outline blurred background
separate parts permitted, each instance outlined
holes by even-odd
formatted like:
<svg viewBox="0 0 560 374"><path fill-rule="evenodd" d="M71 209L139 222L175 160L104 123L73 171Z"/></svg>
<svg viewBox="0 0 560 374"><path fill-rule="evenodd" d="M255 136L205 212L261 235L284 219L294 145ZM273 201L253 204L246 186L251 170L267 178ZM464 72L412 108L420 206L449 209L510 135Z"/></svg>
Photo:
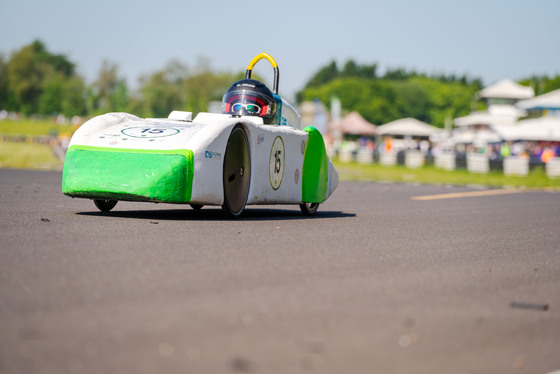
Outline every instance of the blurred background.
<svg viewBox="0 0 560 374"><path fill-rule="evenodd" d="M527 176L536 169L554 179L557 175L549 160L558 158L560 137L560 50L556 47L560 33L560 3L556 0L471 2L427 1L297 1L236 3L219 0L209 3L188 1L105 1L90 2L18 0L1 2L0 45L0 167L59 168L66 145L74 130L90 117L107 112L130 112L142 117L166 117L172 110L217 111L224 91L236 80L243 77L248 62L261 51L274 56L280 66L280 94L300 110L302 126L314 125L323 132L332 157L343 163L402 165L412 169L429 166L447 170L465 170L476 173L501 173ZM271 86L272 70L263 61L255 67L255 75ZM47 160L52 151L37 151L45 146L54 151L55 159ZM521 165L510 171L508 157ZM19 148L26 143L25 153Z"/></svg>

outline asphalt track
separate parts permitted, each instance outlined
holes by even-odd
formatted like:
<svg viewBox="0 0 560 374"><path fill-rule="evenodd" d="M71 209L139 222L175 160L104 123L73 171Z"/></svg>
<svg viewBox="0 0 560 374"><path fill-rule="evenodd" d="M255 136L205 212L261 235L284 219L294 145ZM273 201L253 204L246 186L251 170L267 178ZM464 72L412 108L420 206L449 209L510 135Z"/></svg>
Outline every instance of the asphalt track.
<svg viewBox="0 0 560 374"><path fill-rule="evenodd" d="M197 212L183 205L120 203L111 214L100 214L91 201L64 197L60 192L60 172L0 170L0 374L127 373L346 373L521 373L546 374L560 369L560 192L499 190L488 193L473 188L367 183L343 183L313 218L303 218L297 207L249 207L244 220L224 220L219 209L210 207Z"/></svg>

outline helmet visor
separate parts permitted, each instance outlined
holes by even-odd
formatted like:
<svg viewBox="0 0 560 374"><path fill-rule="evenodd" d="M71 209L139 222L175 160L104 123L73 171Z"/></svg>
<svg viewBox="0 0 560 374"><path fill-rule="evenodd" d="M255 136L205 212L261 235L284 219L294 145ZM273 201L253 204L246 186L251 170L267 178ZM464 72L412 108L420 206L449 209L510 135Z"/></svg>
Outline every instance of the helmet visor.
<svg viewBox="0 0 560 374"><path fill-rule="evenodd" d="M242 115L248 115L266 117L270 116L271 112L271 105L270 100L263 95L255 92L237 91L230 91L224 97L222 111L227 114Z"/></svg>
<svg viewBox="0 0 560 374"><path fill-rule="evenodd" d="M262 109L261 105L255 104L244 104L240 102L236 102L238 103L234 103L231 107L231 112L237 113L241 113L243 110L249 113L257 115L261 113Z"/></svg>

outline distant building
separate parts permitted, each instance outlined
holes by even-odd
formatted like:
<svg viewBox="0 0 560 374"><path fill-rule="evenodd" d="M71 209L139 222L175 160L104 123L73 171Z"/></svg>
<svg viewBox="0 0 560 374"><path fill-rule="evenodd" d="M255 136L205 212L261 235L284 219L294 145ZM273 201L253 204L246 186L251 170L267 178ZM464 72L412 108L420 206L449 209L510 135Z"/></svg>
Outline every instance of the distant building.
<svg viewBox="0 0 560 374"><path fill-rule="evenodd" d="M519 101L533 98L535 95L533 88L529 87L523 86L509 79L505 79L483 89L477 93L477 97L487 102L489 108L496 105L503 105L514 106Z"/></svg>
<svg viewBox="0 0 560 374"><path fill-rule="evenodd" d="M473 144L477 147L483 147L488 143L498 143L502 141L503 128L511 127L516 125L519 119L527 115L525 110L516 106L517 102L530 99L534 97L534 90L530 87L523 86L509 79L504 79L479 91L475 97L486 102L489 108L484 111L476 111L466 116L455 118L454 123L457 128L453 131L451 139L455 144Z"/></svg>
<svg viewBox="0 0 560 374"><path fill-rule="evenodd" d="M544 117L548 116L555 117L560 117L560 89L529 99L516 102L516 107L521 109L527 111L527 116L531 118Z"/></svg>

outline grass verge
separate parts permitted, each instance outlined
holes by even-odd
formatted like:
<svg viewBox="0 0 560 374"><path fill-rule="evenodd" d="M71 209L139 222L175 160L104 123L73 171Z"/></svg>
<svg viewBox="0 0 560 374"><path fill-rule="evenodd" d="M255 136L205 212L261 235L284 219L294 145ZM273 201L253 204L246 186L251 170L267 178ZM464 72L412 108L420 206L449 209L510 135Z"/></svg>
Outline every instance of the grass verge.
<svg viewBox="0 0 560 374"><path fill-rule="evenodd" d="M334 159L333 162L342 181L367 181L447 185L477 185L495 187L539 188L560 189L560 179L551 179L547 177L543 168L534 168L527 177L507 176L498 171L487 174L476 174L463 170L448 171L431 166L427 166L417 169L410 169L402 165L386 166L378 164L344 163ZM0 142L0 168L44 169L49 170L60 169L63 165L48 145L23 143ZM55 129L71 131L71 126L61 126L47 122L41 122L25 121L0 121L0 133L8 134L47 135Z"/></svg>
<svg viewBox="0 0 560 374"><path fill-rule="evenodd" d="M477 185L493 187L542 188L560 189L560 179L551 179L547 177L543 168L536 168L530 171L529 175L524 177L512 176L507 176L499 171L491 172L487 174L479 174L471 173L466 170L459 170L449 171L435 168L434 166L427 166L416 169L411 169L401 165L391 166L386 166L378 164L343 163L336 160L332 160L339 174L340 180L345 181L371 181L405 183L431 184L440 185Z"/></svg>
<svg viewBox="0 0 560 374"><path fill-rule="evenodd" d="M62 135L71 136L79 126L69 125L61 125L57 124L52 121L19 120L18 120L2 120L0 123L0 134L5 135L25 135L30 137L37 136Z"/></svg>
<svg viewBox="0 0 560 374"><path fill-rule="evenodd" d="M52 170L62 168L62 163L59 158L55 155L51 147L47 145L41 144L13 143L0 142L0 168L40 169L45 170Z"/></svg>

